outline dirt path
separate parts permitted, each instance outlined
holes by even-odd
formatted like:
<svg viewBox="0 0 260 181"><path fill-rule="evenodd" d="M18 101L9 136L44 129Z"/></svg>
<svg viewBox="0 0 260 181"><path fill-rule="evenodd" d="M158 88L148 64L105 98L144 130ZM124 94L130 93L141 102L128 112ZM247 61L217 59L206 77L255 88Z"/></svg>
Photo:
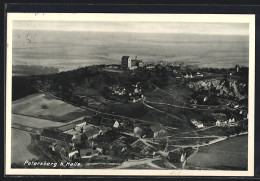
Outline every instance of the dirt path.
<svg viewBox="0 0 260 181"><path fill-rule="evenodd" d="M168 113L164 111L162 111L159 109L153 107L145 103L145 97L142 102L145 106L154 110L158 112L163 113L178 120L181 121L186 121L174 115Z"/></svg>
<svg viewBox="0 0 260 181"><path fill-rule="evenodd" d="M173 107L178 108L184 109L195 110L212 110L219 109L219 107L217 106L212 106L200 105L198 106L208 107L206 108L196 108L188 107L180 106L172 104L163 103L159 102L156 102L145 100L145 102L152 104L164 105Z"/></svg>

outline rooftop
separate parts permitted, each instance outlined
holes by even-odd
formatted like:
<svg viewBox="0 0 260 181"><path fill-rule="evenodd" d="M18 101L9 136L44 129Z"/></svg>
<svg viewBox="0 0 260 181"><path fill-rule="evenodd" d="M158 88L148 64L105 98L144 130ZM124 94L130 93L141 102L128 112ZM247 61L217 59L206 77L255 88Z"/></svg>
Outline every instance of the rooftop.
<svg viewBox="0 0 260 181"><path fill-rule="evenodd" d="M68 134L62 133L57 131L46 129L44 129L41 134L41 136L43 136L58 140L62 141L67 142L69 143L72 139L73 136Z"/></svg>
<svg viewBox="0 0 260 181"><path fill-rule="evenodd" d="M130 57L128 56L122 56L122 59L128 59Z"/></svg>
<svg viewBox="0 0 260 181"><path fill-rule="evenodd" d="M156 124L156 125L151 126L150 128L153 132L157 132L163 129L161 126Z"/></svg>
<svg viewBox="0 0 260 181"><path fill-rule="evenodd" d="M70 124L69 124L59 127L58 129L62 131L62 132L72 129L76 127L76 124L74 123ZM79 123L78 122L78 124L79 124Z"/></svg>

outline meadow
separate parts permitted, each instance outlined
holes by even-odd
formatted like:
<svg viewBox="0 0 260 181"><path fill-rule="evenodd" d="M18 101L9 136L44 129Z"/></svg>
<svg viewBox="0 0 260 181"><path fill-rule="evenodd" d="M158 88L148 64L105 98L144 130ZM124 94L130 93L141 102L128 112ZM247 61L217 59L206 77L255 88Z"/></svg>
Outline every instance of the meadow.
<svg viewBox="0 0 260 181"><path fill-rule="evenodd" d="M245 170L247 169L248 159L248 136L246 135L244 136L239 136L232 138L207 146L200 148L198 152L187 161L187 166L191 168L197 167L200 168L218 169L237 170Z"/></svg>
<svg viewBox="0 0 260 181"><path fill-rule="evenodd" d="M52 127L61 126L65 123L51 121L49 120L36 118L28 116L19 115L15 114L12 114L12 125L17 124L17 125L21 125L27 127L39 128L39 129L47 127Z"/></svg>
<svg viewBox="0 0 260 181"><path fill-rule="evenodd" d="M31 137L29 133L21 130L16 129L12 129L11 134L11 155L11 163L16 163L23 162L26 160L30 159L37 158L37 157L28 151L27 147L30 143L31 141Z"/></svg>
<svg viewBox="0 0 260 181"><path fill-rule="evenodd" d="M86 111L82 109L69 104L55 98L51 96L46 93L39 93L41 94L36 94L25 99L23 99L13 102L12 107L12 113L15 114L34 117L35 118L45 119L53 121L67 122L72 120L86 115Z"/></svg>

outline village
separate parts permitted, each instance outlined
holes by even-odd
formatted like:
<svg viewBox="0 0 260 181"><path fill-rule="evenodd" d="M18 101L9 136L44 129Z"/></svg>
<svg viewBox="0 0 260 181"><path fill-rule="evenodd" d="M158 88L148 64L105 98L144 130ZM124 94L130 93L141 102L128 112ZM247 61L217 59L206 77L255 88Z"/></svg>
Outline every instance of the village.
<svg viewBox="0 0 260 181"><path fill-rule="evenodd" d="M228 138L228 136L241 133L241 129L236 132L227 133L231 135L221 135L215 139L210 139L205 135L206 139L186 145L177 145L175 140L170 140L178 133L174 133L174 128L159 122L152 122L135 119L110 116L100 113L94 114L61 126L42 129L40 133L31 133L32 144L40 150L51 159L72 162L78 161L83 166L90 163L111 164L112 166L119 165L129 160L154 159L164 160L164 164L167 163L167 168L183 168L188 158L198 149L198 145L203 146ZM246 110L237 103L233 101L224 105L233 113L213 112L208 116L212 121L209 123L197 118L188 119L188 123L195 132L212 128L228 129L240 127L243 121L243 128L246 132L248 115ZM123 56L121 60L121 66L115 65L110 65L105 67L104 71L134 71L138 69L145 69L149 71L154 71L163 68L177 79L184 79L203 78L209 76L210 73L206 73L186 70L188 66L182 64L174 65L169 65L162 61L152 64L145 64L143 61L136 58L132 60L129 56ZM110 85L106 94L106 98L118 102L127 102L131 104L140 103L152 108L148 103L153 103L146 100L141 81L133 84L121 84ZM203 105L192 99L189 105L180 108L189 109L200 110ZM82 95L76 95L81 102L86 102L88 98ZM202 99L204 103L208 101L209 97L205 96ZM235 66L234 72L239 72L239 66ZM166 104L169 106L176 106L178 105ZM233 74L228 72L229 75Z"/></svg>

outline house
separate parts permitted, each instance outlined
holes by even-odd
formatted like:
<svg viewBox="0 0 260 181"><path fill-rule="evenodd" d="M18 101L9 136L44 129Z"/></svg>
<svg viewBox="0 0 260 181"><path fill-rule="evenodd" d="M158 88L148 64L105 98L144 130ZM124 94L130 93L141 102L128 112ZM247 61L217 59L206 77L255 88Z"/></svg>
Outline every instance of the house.
<svg viewBox="0 0 260 181"><path fill-rule="evenodd" d="M228 122L230 123L234 123L235 122L235 118L231 118L233 119L229 119Z"/></svg>
<svg viewBox="0 0 260 181"><path fill-rule="evenodd" d="M139 127L135 127L133 131L134 137L140 138L142 136L143 130Z"/></svg>
<svg viewBox="0 0 260 181"><path fill-rule="evenodd" d="M141 68L144 67L144 62L141 60L137 60L136 63L137 67Z"/></svg>
<svg viewBox="0 0 260 181"><path fill-rule="evenodd" d="M75 134L73 134L72 140L77 140L81 140L81 134L77 133ZM75 142L76 141L74 141L74 142Z"/></svg>
<svg viewBox="0 0 260 181"><path fill-rule="evenodd" d="M213 119L217 120L215 121L223 122L227 121L227 116L223 113L212 113Z"/></svg>
<svg viewBox="0 0 260 181"><path fill-rule="evenodd" d="M216 126L220 126L221 125L221 121L219 120L216 121Z"/></svg>
<svg viewBox="0 0 260 181"><path fill-rule="evenodd" d="M143 135L147 138L154 138L163 133L164 133L164 129L159 125L154 125L150 127L145 131L145 135Z"/></svg>
<svg viewBox="0 0 260 181"><path fill-rule="evenodd" d="M86 121L84 120L80 120L73 123L77 126L75 127L82 127L86 125Z"/></svg>
<svg viewBox="0 0 260 181"><path fill-rule="evenodd" d="M75 149L74 150L70 150L68 153L68 157L69 159L73 159L77 158L77 156L79 153L79 151Z"/></svg>
<svg viewBox="0 0 260 181"><path fill-rule="evenodd" d="M146 69L150 69L150 70L155 68L155 65L153 64L148 64L147 66L146 64Z"/></svg>
<svg viewBox="0 0 260 181"><path fill-rule="evenodd" d="M227 126L227 123L229 122L221 120L217 120L216 122L216 126Z"/></svg>
<svg viewBox="0 0 260 181"><path fill-rule="evenodd" d="M114 125L113 123L113 128L122 128L126 123L121 120L115 120Z"/></svg>
<svg viewBox="0 0 260 181"><path fill-rule="evenodd" d="M209 101L207 100L210 99L206 96L205 98L204 96L203 102Z"/></svg>
<svg viewBox="0 0 260 181"><path fill-rule="evenodd" d="M114 123L113 127L115 128L119 128L120 127L120 123L116 120Z"/></svg>
<svg viewBox="0 0 260 181"><path fill-rule="evenodd" d="M42 141L49 142L51 143L56 142L56 143L61 145L65 145L69 144L72 140L72 138L73 136L69 134L63 133L56 131L48 129L43 129L42 133L41 131L40 140Z"/></svg>
<svg viewBox="0 0 260 181"><path fill-rule="evenodd" d="M202 76L204 75L199 72L197 72L197 76L204 77Z"/></svg>
<svg viewBox="0 0 260 181"><path fill-rule="evenodd" d="M234 108L239 108L239 105L238 104L234 104Z"/></svg>
<svg viewBox="0 0 260 181"><path fill-rule="evenodd" d="M191 123L197 128L203 128L204 127L203 123L194 119L191 119Z"/></svg>
<svg viewBox="0 0 260 181"><path fill-rule="evenodd" d="M59 154L60 154L61 157L66 160L68 159L70 160L74 159L78 157L78 150L74 149L75 148L70 148L67 146L61 146L57 144L53 144L51 145L52 151L54 151Z"/></svg>
<svg viewBox="0 0 260 181"><path fill-rule="evenodd" d="M99 135L100 135L100 130L95 128L92 129L88 130L87 130L82 134L85 134L87 136L88 140L95 138Z"/></svg>

